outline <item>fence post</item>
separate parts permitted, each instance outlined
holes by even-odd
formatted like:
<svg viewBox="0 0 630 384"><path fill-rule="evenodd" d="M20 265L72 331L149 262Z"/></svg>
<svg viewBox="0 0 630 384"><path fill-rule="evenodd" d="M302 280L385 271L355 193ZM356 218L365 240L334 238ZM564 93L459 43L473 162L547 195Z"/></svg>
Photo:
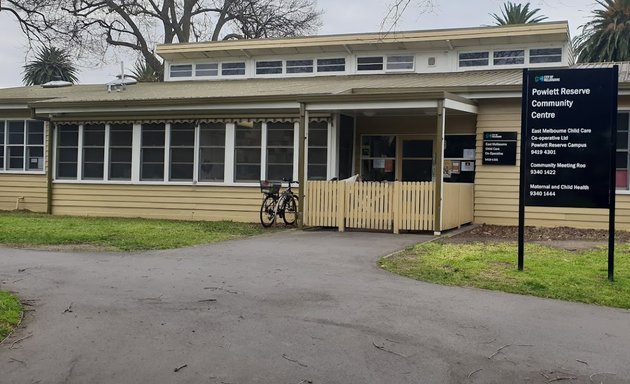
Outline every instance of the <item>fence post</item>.
<svg viewBox="0 0 630 384"><path fill-rule="evenodd" d="M337 224L339 232L345 232L345 185L348 183L341 181L336 181L337 203Z"/></svg>
<svg viewBox="0 0 630 384"><path fill-rule="evenodd" d="M400 199L401 190L399 181L394 181L393 204L393 234L399 234L400 230L400 203L401 197Z"/></svg>

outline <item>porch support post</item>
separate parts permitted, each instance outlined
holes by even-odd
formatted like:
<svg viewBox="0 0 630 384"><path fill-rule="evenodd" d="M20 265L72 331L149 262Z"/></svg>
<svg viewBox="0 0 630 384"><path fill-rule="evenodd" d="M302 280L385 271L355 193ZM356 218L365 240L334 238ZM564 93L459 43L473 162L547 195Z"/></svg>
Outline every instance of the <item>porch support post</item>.
<svg viewBox="0 0 630 384"><path fill-rule="evenodd" d="M47 196L46 201L46 214L52 214L53 180L53 176L54 160L53 156L54 150L54 134L57 132L54 130L55 124L51 121L45 122L46 128L45 130L46 134L46 141L47 145L46 152L46 163L45 167L47 188L46 191Z"/></svg>
<svg viewBox="0 0 630 384"><path fill-rule="evenodd" d="M434 235L440 235L442 227L442 218L443 186L444 151L446 116L446 110L444 106L444 100L439 100L437 108L437 124L436 159L435 190L434 203L435 201L434 220Z"/></svg>
<svg viewBox="0 0 630 384"><path fill-rule="evenodd" d="M305 149L306 133L307 115L305 103L300 103L299 131L298 166L299 198L298 205L298 228L303 230L304 224L304 203L306 186L305 179Z"/></svg>

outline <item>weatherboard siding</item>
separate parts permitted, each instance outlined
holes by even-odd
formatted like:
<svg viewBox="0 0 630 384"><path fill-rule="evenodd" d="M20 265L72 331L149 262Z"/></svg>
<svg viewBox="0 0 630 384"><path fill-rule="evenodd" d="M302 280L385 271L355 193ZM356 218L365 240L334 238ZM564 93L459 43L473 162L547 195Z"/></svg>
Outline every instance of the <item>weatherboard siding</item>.
<svg viewBox="0 0 630 384"><path fill-rule="evenodd" d="M477 122L477 165L474 196L474 222L479 224L512 225L518 225L520 144L521 106L520 98L502 101L480 101ZM526 225L547 227L566 226L581 228L591 228L606 229L608 225L608 210L602 209L558 208L542 207L526 207ZM482 164L482 145L483 135L485 131L518 132L517 157L517 166L488 166ZM617 194L616 199L617 206L616 213L616 224L618 229L630 230L630 195ZM619 97L619 108L630 108L630 97Z"/></svg>
<svg viewBox="0 0 630 384"><path fill-rule="evenodd" d="M47 175L43 173L24 173L0 172L0 211L21 210L28 210L33 212L46 213L47 211L48 188ZM46 122L44 133L44 144L45 148L44 157L44 170L48 170L48 147L50 131Z"/></svg>
<svg viewBox="0 0 630 384"><path fill-rule="evenodd" d="M38 212L46 212L47 208L47 180L46 175L42 174L33 175L31 174L20 174L2 173L0 176L0 210L8 211L17 209Z"/></svg>
<svg viewBox="0 0 630 384"><path fill-rule="evenodd" d="M84 184L68 184L56 183L53 187L52 212L58 215L124 217L134 217L189 220L228 220L242 222L257 222L259 218L259 211L262 196L258 187L191 186L166 185L162 186L146 185Z"/></svg>

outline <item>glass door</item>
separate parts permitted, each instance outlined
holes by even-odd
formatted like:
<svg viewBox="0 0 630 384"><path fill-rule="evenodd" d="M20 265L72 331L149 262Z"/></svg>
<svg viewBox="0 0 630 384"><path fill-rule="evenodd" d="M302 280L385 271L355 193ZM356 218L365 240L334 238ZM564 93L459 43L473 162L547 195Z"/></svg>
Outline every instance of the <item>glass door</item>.
<svg viewBox="0 0 630 384"><path fill-rule="evenodd" d="M433 140L421 139L402 139L401 174L401 181L432 181L435 173L434 168L434 160L433 156L434 152L433 144Z"/></svg>

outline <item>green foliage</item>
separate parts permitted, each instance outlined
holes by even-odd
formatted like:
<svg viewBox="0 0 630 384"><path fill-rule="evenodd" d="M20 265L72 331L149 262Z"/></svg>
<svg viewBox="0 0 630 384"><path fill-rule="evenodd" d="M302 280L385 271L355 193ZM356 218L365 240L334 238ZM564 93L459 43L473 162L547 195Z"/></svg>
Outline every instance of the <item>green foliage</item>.
<svg viewBox="0 0 630 384"><path fill-rule="evenodd" d="M517 4L509 1L504 3L500 15L493 13L490 14L494 20L496 25L526 24L533 23L538 23L546 19L546 16L538 15L536 14L541 10L538 8L534 9L530 9L530 3L522 4Z"/></svg>
<svg viewBox="0 0 630 384"><path fill-rule="evenodd" d="M576 49L579 62L605 62L630 61L630 0L598 0L597 2L601 8L595 9L592 14L594 18L582 27L582 34L575 38L574 45Z"/></svg>
<svg viewBox="0 0 630 384"><path fill-rule="evenodd" d="M22 306L16 297L6 292L0 291L0 341L7 337L11 331L20 321L22 312Z"/></svg>
<svg viewBox="0 0 630 384"><path fill-rule="evenodd" d="M132 75L131 77L139 82L157 82L161 81L161 77L162 67L158 71L150 65L146 60L141 59L136 62L132 71Z"/></svg>
<svg viewBox="0 0 630 384"><path fill-rule="evenodd" d="M137 250L168 249L210 243L260 234L264 231L259 225L225 221L215 222L138 219L100 218L54 216L41 214L2 212L0 216L0 244L15 246L32 246L65 245L91 246L108 249L130 251Z"/></svg>
<svg viewBox="0 0 630 384"><path fill-rule="evenodd" d="M35 59L24 66L23 83L28 86L44 84L51 81L65 81L73 83L78 81L77 74L77 70L72 61L69 55L65 50L52 47L43 47L36 52Z"/></svg>
<svg viewBox="0 0 630 384"><path fill-rule="evenodd" d="M624 244L616 248L616 282L610 283L607 279L607 251L605 247L579 251L572 251L534 244L526 244L525 269L522 273L517 271L517 246L513 243L503 243L489 244L482 243L456 244L433 242L418 245L392 257L380 259L381 266L389 271L419 280L448 285L473 287L573 301L630 309L630 245Z"/></svg>

